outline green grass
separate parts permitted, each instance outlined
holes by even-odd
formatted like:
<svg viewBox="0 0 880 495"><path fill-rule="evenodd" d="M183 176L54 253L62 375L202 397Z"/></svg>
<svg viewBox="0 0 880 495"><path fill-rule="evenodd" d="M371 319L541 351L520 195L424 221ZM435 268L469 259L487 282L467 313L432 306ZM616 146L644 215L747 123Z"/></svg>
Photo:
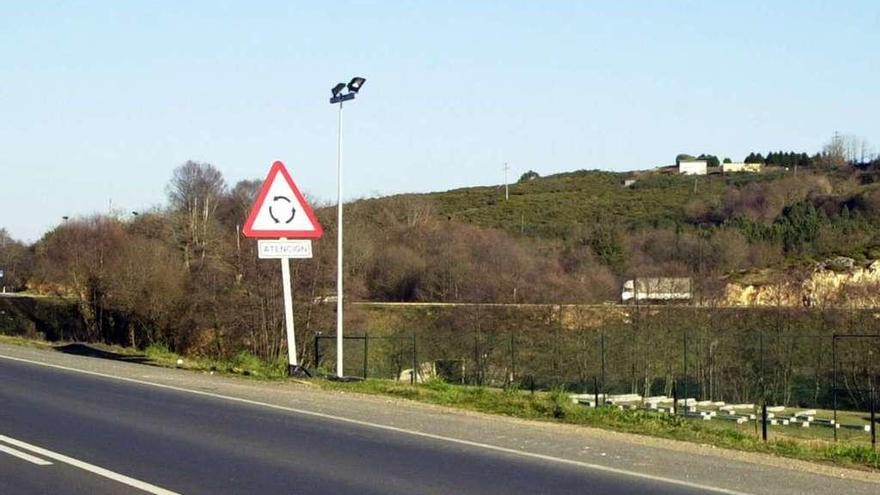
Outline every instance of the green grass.
<svg viewBox="0 0 880 495"><path fill-rule="evenodd" d="M43 340L38 340L19 336L7 335L0 333L0 344L16 345L20 346L29 347L40 349L51 349L54 345Z"/></svg>
<svg viewBox="0 0 880 495"><path fill-rule="evenodd" d="M286 378L287 367L286 358L273 361L267 361L245 351L240 352L232 358L225 360L183 356L173 352L163 345L153 344L145 349L142 354L150 360L155 365L180 368L198 371L206 371L224 374L244 376L254 378L276 380Z"/></svg>
<svg viewBox="0 0 880 495"><path fill-rule="evenodd" d="M619 410L615 408L589 408L571 403L566 392L528 392L517 390L505 390L455 385L434 381L424 384L412 385L386 380L368 380L360 382L315 381L325 389L389 396L486 413L529 419L588 426L623 432L711 445L718 447L777 455L792 458L871 470L880 470L880 454L863 442L845 442L835 443L830 441L831 430L827 428L828 439L798 438L808 430L795 427L772 427L770 441L764 442L755 434L754 423L739 425L731 422L705 421L640 410ZM796 432L796 436L788 435L789 431Z"/></svg>

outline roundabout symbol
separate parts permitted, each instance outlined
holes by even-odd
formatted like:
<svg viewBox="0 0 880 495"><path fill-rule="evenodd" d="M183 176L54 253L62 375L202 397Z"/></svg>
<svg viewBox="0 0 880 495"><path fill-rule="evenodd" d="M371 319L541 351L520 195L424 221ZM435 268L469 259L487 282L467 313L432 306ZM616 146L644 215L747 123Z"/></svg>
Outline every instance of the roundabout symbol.
<svg viewBox="0 0 880 495"><path fill-rule="evenodd" d="M294 219L296 213L296 209L292 205L292 203L290 199L284 196L273 196L273 204L269 206L268 213L272 220L276 223L282 223L281 220L277 217L275 215L273 211L273 207L277 202L282 201L287 203L284 208L290 208L290 215L288 219L283 222L283 223L288 224ZM279 211L283 208L279 206Z"/></svg>

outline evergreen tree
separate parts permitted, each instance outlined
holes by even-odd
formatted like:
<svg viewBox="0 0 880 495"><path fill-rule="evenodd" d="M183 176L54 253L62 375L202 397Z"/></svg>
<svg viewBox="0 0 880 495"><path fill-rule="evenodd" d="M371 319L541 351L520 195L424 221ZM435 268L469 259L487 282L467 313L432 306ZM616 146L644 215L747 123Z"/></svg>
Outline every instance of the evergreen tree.
<svg viewBox="0 0 880 495"><path fill-rule="evenodd" d="M681 153L676 156L676 166L680 165L681 161L686 161L693 160L696 158L693 156L685 153Z"/></svg>
<svg viewBox="0 0 880 495"><path fill-rule="evenodd" d="M781 234L785 251L790 253L794 252L801 253L805 252L818 237L820 229L820 217L812 202L804 201L785 208L775 223Z"/></svg>
<svg viewBox="0 0 880 495"><path fill-rule="evenodd" d="M718 157L713 155L707 154L702 154L697 157L698 160L703 160L707 161L707 166L712 167L718 167L720 164Z"/></svg>
<svg viewBox="0 0 880 495"><path fill-rule="evenodd" d="M751 152L746 158L744 161L746 163L755 163L764 164L765 160L763 156L759 153L757 153Z"/></svg>

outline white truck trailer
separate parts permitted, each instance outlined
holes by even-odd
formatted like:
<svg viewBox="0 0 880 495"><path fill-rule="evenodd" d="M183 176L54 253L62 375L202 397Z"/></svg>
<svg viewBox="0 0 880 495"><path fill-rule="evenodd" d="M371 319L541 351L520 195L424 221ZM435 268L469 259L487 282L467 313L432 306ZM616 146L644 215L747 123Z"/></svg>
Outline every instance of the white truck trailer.
<svg viewBox="0 0 880 495"><path fill-rule="evenodd" d="M669 277L652 277L650 278L635 278L624 282L622 293L622 302L627 303L631 302L635 303L670 302L687 302L693 298L692 279L684 277L675 278Z"/></svg>

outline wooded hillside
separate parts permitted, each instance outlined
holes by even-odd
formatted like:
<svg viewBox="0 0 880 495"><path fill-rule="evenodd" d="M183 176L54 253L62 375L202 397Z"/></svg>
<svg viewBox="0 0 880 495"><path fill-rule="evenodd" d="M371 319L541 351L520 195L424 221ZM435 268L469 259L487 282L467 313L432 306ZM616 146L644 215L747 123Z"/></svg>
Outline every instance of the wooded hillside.
<svg viewBox="0 0 880 495"><path fill-rule="evenodd" d="M836 155L828 146L824 152L804 161L802 153L777 152L770 157L799 160L797 169L770 164L762 172L724 175L714 166L707 176L680 176L671 167L628 173L578 171L542 177L531 171L510 187L510 200L505 200L503 184L427 194L410 194L356 201L346 208L346 300L521 303L599 303L619 300L622 281L633 276L692 276L701 299L717 294L728 280L754 272L792 278L826 258L842 254L861 262L880 258L880 163ZM218 168L206 163L188 162L176 169L168 184L168 204L137 214L97 215L66 220L29 247L0 232L0 262L10 287L75 299L83 319L82 338L100 340L111 334L135 346L160 341L176 348L224 354L244 349L266 358L280 355L282 347L281 302L277 263L256 259L255 242L241 236L241 227L260 181L242 181L229 188ZM325 301L335 293L335 207L316 205L326 236L315 244L315 259L293 263L298 327L304 334L333 327L333 307ZM764 160L763 155L752 153L749 160ZM357 323L357 310L348 314Z"/></svg>

